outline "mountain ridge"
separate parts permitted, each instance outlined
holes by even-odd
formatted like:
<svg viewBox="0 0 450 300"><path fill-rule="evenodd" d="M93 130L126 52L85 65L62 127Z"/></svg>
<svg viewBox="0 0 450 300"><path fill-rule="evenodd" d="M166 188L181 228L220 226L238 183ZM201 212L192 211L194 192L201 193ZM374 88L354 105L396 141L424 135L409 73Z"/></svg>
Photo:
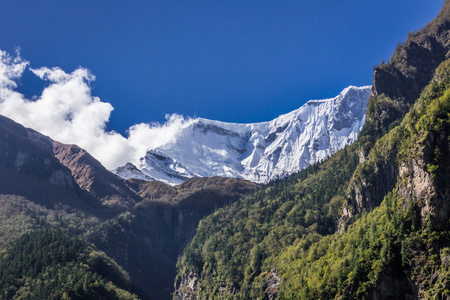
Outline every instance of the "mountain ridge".
<svg viewBox="0 0 450 300"><path fill-rule="evenodd" d="M197 232L179 260L174 299L395 299L450 299L450 228L449 224L450 206L449 176L450 172L450 51L450 1L446 0L443 8L437 17L422 29L408 35L407 42L399 44L390 61L374 68L374 81L367 109L366 123L356 142L333 155L326 161L312 166L284 180L279 181L218 210L200 222Z"/></svg>
<svg viewBox="0 0 450 300"><path fill-rule="evenodd" d="M136 293L144 299L169 299L174 276L177 256L194 233L200 219L218 208L259 187L257 184L240 179L220 178L191 178L182 185L173 187L157 181L125 180L111 173L98 161L85 150L75 145L62 144L32 129L27 128L0 114L0 252L14 244L20 236L34 230L46 228L61 228L72 236L78 236L92 244L93 249L104 251L109 256L107 260L114 260L125 268L132 281L126 288ZM0 283L0 289L8 287Z"/></svg>
<svg viewBox="0 0 450 300"><path fill-rule="evenodd" d="M370 92L370 86L357 87L349 86L334 98L308 101L298 109L266 122L242 124L217 121L200 118L194 120L187 126L182 129L173 141L154 149L149 149L138 165L129 163L112 171L117 175L125 179L134 178L145 180L159 180L171 185L179 184L192 177L207 177L216 176L242 178L259 183L266 183L272 180L282 178L299 171L311 164L327 157L355 140L365 121L365 112Z"/></svg>

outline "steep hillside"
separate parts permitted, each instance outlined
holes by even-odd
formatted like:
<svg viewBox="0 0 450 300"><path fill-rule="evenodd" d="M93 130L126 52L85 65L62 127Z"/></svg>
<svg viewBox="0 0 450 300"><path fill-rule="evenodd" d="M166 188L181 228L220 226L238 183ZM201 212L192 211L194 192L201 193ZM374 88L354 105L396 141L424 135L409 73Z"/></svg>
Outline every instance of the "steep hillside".
<svg viewBox="0 0 450 300"><path fill-rule="evenodd" d="M311 167L284 181L278 182L223 208L201 221L196 234L178 262L175 299L276 299L450 299L449 249L450 243L449 221L450 205L449 177L450 171L449 150L450 112L450 61L432 51L422 51L427 43L417 46L420 37L424 41L435 39L443 50L448 42L446 11L450 11L450 1L446 1L443 10L436 19L419 32L409 37L407 42L399 46L389 64L375 68L374 83L367 114L367 124L357 142L341 151L325 162Z"/></svg>
<svg viewBox="0 0 450 300"><path fill-rule="evenodd" d="M171 299L175 280L174 299L353 299L450 299L450 192L448 183L450 171L450 61L448 57L450 0L446 0L439 16L420 31L409 35L406 42L399 45L390 61L375 68L373 85L366 116L363 108L369 95L369 87L360 88L350 87L335 99L311 101L300 109L270 122L255 124L229 124L201 119L194 120L171 144L149 151L138 167L129 164L118 170L126 180L110 173L86 151L74 145L63 145L0 115L0 298L93 299ZM198 178L212 174L242 177L262 182L282 177L264 187L242 179L218 177ZM160 176L168 183L184 182L176 186L150 180ZM352 144L365 120L366 124L356 142ZM299 170L312 163L309 167L291 176L286 176Z"/></svg>
<svg viewBox="0 0 450 300"><path fill-rule="evenodd" d="M264 183L295 173L316 162L326 158L340 149L356 140L358 134L364 124L365 114L371 86L359 87L350 86L342 91L339 95L331 99L309 101L298 109L268 122L248 124L237 124L201 119L196 119L180 130L174 140L155 149L150 149L136 166L130 163L113 171L124 179L135 178L146 180L159 180L172 185L179 184L192 177L209 177L216 176L242 178L255 182Z"/></svg>
<svg viewBox="0 0 450 300"><path fill-rule="evenodd" d="M24 234L4 253L3 258L0 262L0 290L2 299L135 299L139 298L121 288L129 288L130 280L128 274L121 269L118 265L103 253L95 250L79 238L71 237L62 230L46 229Z"/></svg>
<svg viewBox="0 0 450 300"><path fill-rule="evenodd" d="M401 118L406 114L419 96L423 88L430 82L436 69L442 61L450 57L450 43L449 39L450 29L450 20L449 1L445 0L445 4L437 17L423 28L414 32L410 32L405 42L399 44L390 60L375 67L372 91L368 104L366 120L370 126L366 126L364 133L367 133L367 137L373 139L386 132L398 123Z"/></svg>
<svg viewBox="0 0 450 300"><path fill-rule="evenodd" d="M411 108L425 86L436 76L433 80L444 80L447 71L441 69L441 74L435 75L436 67L450 57L450 1L446 0L444 5L437 17L423 28L413 33L409 34L405 43L399 44L394 54L388 63L375 68L372 92L368 105L366 125L361 133L360 139L362 146L359 153L361 163L353 181L349 199L349 212L351 206L356 211L361 211L367 208L376 207L382 201L384 196L395 187L396 179L404 166L399 166L397 156L398 141L400 137L382 152L383 160L370 159L369 153L377 138L388 132L400 123L403 117ZM365 180L360 180L363 175ZM349 217L351 213L344 216Z"/></svg>
<svg viewBox="0 0 450 300"><path fill-rule="evenodd" d="M45 143L36 143L33 138L38 133L28 131L22 126L5 117L0 116L0 179L0 189L3 194L15 194L29 197L42 204L52 207L59 204L69 206L75 209L79 209L88 210L91 206L96 204L83 197L83 193L73 178L69 169L60 163L53 155L52 147ZM46 137L42 137L42 141Z"/></svg>
<svg viewBox="0 0 450 300"><path fill-rule="evenodd" d="M88 193L90 197L100 199L102 205L112 207L129 207L143 199L133 192L127 185L125 181L111 173L105 168L94 158L84 150L75 145L65 145L52 140L53 152L55 157L65 166L70 169L72 175L80 188Z"/></svg>
<svg viewBox="0 0 450 300"><path fill-rule="evenodd" d="M146 198L131 209L114 218L108 219L98 224L85 234L86 238L117 261L123 268L129 272L138 294L147 299L169 299L173 290L173 280L176 274L176 259L186 244L195 233L199 221L204 217L210 214L217 208L235 201L242 195L258 188L256 184L238 179L216 178L192 178L182 185L173 187L157 182L134 181L133 186L138 188Z"/></svg>
<svg viewBox="0 0 450 300"><path fill-rule="evenodd" d="M159 182L150 182L138 180L124 180L109 172L86 151L74 145L63 145L31 129L28 129L0 115L0 150L2 154L0 161L0 251L12 251L21 236L43 228L61 228L71 237L78 236L90 242L90 246L104 251L129 273L131 283L125 287L145 299L168 299L172 290L176 259L183 247L194 234L199 220L219 207L234 201L242 195L259 187L258 185L241 179L219 178L194 178L179 186L172 187ZM2 285L13 285L21 291L26 282L14 283L8 281ZM43 275L37 271L30 279L39 281ZM81 274L91 276L90 266L84 270L80 270ZM69 265L83 261L77 258L69 261ZM77 282L67 283L65 278L60 284L66 286ZM21 272L10 274L13 278L20 276ZM66 276L53 272L50 274ZM107 279L102 284L108 285ZM51 294L50 298L59 296ZM100 295L109 294L103 291Z"/></svg>
<svg viewBox="0 0 450 300"><path fill-rule="evenodd" d="M358 203L358 207L364 207L366 211L375 208L369 213L363 213L344 233L327 236L308 246L297 243L287 249L278 259L281 273L286 274L280 293L281 298L292 298L298 293L309 299L338 297L345 298L365 296L374 299L386 298L431 299L448 299L450 295L449 250L450 252L450 189L448 185L450 171L449 148L450 118L450 60L446 60L438 69L435 78L400 124L377 142L369 154L369 159L358 167L349 189L354 190L353 185L371 176L379 176L374 168L369 171L365 168L382 163L386 157L395 157L393 164L400 172L394 179L394 189L385 193L382 203L372 202Z"/></svg>
<svg viewBox="0 0 450 300"><path fill-rule="evenodd" d="M286 247L303 237L305 243L310 243L322 236L336 232L340 208L344 202L347 185L358 163L356 145L352 145L339 152L325 163L314 165L286 180L274 183L265 188L215 212L215 213L201 221L193 240L185 250L178 263L179 273L177 279L176 299L190 299L194 298L207 299L211 297L225 298L227 294L237 298L254 298L263 296L269 282L273 281L275 285L279 284L279 274L275 272L274 261Z"/></svg>

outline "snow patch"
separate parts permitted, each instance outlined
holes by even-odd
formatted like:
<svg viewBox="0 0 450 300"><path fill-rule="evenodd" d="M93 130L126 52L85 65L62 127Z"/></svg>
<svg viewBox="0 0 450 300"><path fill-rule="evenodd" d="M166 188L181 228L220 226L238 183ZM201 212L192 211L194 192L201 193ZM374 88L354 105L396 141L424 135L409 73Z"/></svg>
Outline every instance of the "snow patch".
<svg viewBox="0 0 450 300"><path fill-rule="evenodd" d="M218 176L242 178L259 183L263 183L295 173L320 160L324 159L357 139L358 134L364 125L367 103L371 90L371 86L357 87L351 86L345 89L335 98L320 100L311 100L298 109L267 122L243 124L222 122L199 118L192 120L180 129L174 138L159 146L149 150L140 160L139 167L125 166L112 171L123 178L137 178L147 180L159 180L172 185L180 184L189 178Z"/></svg>

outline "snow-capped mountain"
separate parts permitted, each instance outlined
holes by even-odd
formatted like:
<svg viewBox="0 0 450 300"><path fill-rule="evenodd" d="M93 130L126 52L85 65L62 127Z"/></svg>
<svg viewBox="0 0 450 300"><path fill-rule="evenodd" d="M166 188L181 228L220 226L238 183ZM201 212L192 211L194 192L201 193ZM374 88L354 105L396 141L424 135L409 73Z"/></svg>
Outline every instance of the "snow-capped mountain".
<svg viewBox="0 0 450 300"><path fill-rule="evenodd" d="M255 182L264 183L299 171L311 164L325 158L345 146L355 141L364 123L367 103L371 90L370 86L359 87L349 86L333 99L311 100L298 109L268 122L246 124L228 123L199 118L194 120L187 126L181 129L173 140L155 149L149 149L145 156L141 158L138 167L130 163L113 171L117 175L125 179L134 178L146 180L158 180L173 185L183 183L187 178L219 176L243 178Z"/></svg>

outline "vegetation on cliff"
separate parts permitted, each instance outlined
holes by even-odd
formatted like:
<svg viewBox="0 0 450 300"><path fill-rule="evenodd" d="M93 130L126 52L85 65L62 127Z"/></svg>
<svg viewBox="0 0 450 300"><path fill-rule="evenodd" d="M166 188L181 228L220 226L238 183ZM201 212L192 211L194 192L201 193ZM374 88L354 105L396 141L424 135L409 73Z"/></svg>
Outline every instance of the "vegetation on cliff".
<svg viewBox="0 0 450 300"><path fill-rule="evenodd" d="M425 28L423 33L410 36L407 43L400 45L389 66L380 69L398 68L384 77L375 74L378 85L368 107L368 122L358 141L324 162L311 167L284 181L278 182L223 208L201 221L196 234L178 261L179 272L175 284L177 289L174 298L226 299L271 298L285 299L416 298L431 298L444 299L450 297L450 226L449 181L450 81L450 60L435 57L433 51L428 52L435 61L420 74L416 72L421 66L417 64L420 60L409 47L419 39L426 41L426 33L434 33L441 46L448 43L441 38L448 25L433 22L434 26ZM395 93L383 84L398 70L408 83L396 87ZM400 63L401 51L409 53L408 59ZM429 83L421 93L424 79ZM408 90L413 83L416 91Z"/></svg>
<svg viewBox="0 0 450 300"><path fill-rule="evenodd" d="M409 35L405 43L399 44L391 60L375 68L373 92L367 109L367 122L357 142L338 152L327 160L316 164L290 177L262 187L244 180L224 178L194 178L175 188L158 182L125 181L112 175L85 151L75 146L61 145L0 115L0 151L9 154L0 156L0 299L136 299L134 293L147 299L165 299L170 297L172 281L176 275L175 299L300 299L401 298L450 299L450 148L450 60L446 60L450 49L450 0L446 0L444 7L438 17L423 29ZM175 259L187 244L178 261L178 275L175 269Z"/></svg>
<svg viewBox="0 0 450 300"><path fill-rule="evenodd" d="M438 69L435 78L400 124L376 143L369 155L369 159L358 167L353 180L371 180L360 174L371 173L373 177L389 153L395 152L398 168L407 161L412 159L423 161L421 171L441 182L434 182L436 195L423 195L419 198L415 197L406 197L404 192L408 187L408 181L414 180L415 175L409 170L397 178L394 189L385 196L383 202L371 212L362 212L355 222L342 234L329 235L310 245L306 245L300 240L284 251L275 264L283 278L279 297L284 298L320 299L340 297L349 298L354 297L359 298L372 293L381 293L380 287L387 278L399 286L395 289L385 290L382 298L391 297L404 298L409 294L411 298L442 298L450 296L450 227L447 207L441 203L429 204L432 208L425 212L426 198L445 196L448 191L445 181L449 171L448 150L450 123L450 61L446 60ZM445 135L444 144L432 143L426 138L431 135ZM441 217L437 214L438 210L448 214ZM439 200L448 202L448 197ZM431 151L427 158L427 151Z"/></svg>
<svg viewBox="0 0 450 300"><path fill-rule="evenodd" d="M222 292L216 287L221 286L225 292L232 291L244 298L259 295L264 284L256 277L273 266L273 262L283 249L301 238L311 242L320 236L332 233L336 230L339 210L344 200L346 185L358 163L358 158L352 146L343 150L325 163L317 164L286 180L277 182L217 211L201 221L194 239L185 250L179 262L181 272L178 276L178 280L182 280L183 276L192 271L200 275L202 288L199 292L200 298L207 298L213 295L217 296Z"/></svg>

